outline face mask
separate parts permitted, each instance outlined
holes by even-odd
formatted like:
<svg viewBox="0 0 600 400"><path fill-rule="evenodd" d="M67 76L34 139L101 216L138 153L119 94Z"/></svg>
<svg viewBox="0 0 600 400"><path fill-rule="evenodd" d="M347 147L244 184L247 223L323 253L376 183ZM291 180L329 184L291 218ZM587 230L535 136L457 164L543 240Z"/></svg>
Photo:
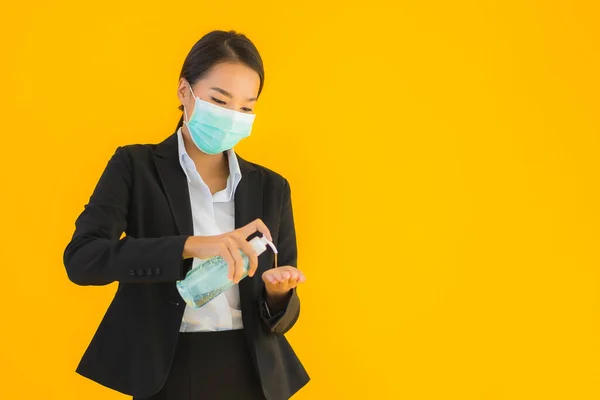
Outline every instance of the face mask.
<svg viewBox="0 0 600 400"><path fill-rule="evenodd" d="M202 152L213 155L221 153L232 148L243 139L250 136L252 126L255 116L254 114L248 114L224 108L202 100L195 96L192 91L190 86L188 86L195 99L195 104L193 112L189 119L184 107L185 123L190 133L192 141Z"/></svg>

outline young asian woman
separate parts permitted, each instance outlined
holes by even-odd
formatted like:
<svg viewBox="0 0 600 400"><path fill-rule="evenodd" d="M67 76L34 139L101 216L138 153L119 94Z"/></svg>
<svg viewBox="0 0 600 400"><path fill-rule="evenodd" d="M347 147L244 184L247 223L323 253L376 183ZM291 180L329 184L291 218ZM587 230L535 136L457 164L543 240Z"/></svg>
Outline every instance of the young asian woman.
<svg viewBox="0 0 600 400"><path fill-rule="evenodd" d="M297 321L300 309L297 286L305 282L305 276L297 267L297 248L289 182L279 174L241 158L232 148L250 135L256 103L263 88L264 72L262 60L255 46L246 36L234 32L214 31L201 38L191 49L182 67L177 92L183 114L175 132L158 144L125 145L118 148L108 163L83 211L76 220L74 234L64 253L64 262L69 279L79 285L106 285L117 281L118 289L77 369L78 373L103 385L138 399L202 400L283 400L289 398L308 382L309 377L284 335ZM199 309L186 304L178 293L176 282L184 279L188 271L204 260L216 256L222 257L228 263L228 276L234 286ZM257 235L264 236L277 246L280 267L274 268L274 253L267 252L258 257L246 240ZM249 258L249 274L243 279L242 252Z"/></svg>

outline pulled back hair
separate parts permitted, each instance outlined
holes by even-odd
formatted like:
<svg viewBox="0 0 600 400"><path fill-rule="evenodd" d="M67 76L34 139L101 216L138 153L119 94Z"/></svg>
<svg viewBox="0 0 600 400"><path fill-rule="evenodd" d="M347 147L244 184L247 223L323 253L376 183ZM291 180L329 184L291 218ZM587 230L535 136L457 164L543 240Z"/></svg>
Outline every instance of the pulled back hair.
<svg viewBox="0 0 600 400"><path fill-rule="evenodd" d="M264 69L262 60L258 51L254 44L245 35L232 31L223 31L217 30L209 33L204 36L192 47L185 60L180 74L180 78L184 78L193 86L196 82L204 77L212 67L220 63L232 61L238 62L244 64L258 73L260 80L258 95L261 93L264 82ZM183 124L183 115L182 115L177 126L176 130L180 128ZM179 109L183 111L183 106L180 104Z"/></svg>

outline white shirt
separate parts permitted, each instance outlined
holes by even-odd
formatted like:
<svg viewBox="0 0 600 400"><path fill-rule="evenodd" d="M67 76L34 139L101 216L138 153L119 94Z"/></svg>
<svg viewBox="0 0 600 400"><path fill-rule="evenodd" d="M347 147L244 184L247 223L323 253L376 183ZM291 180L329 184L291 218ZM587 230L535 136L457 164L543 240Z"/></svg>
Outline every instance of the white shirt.
<svg viewBox="0 0 600 400"><path fill-rule="evenodd" d="M235 191L242 177L237 158L233 150L227 150L230 172L225 189L213 195L197 171L194 163L185 149L181 128L177 132L180 164L187 177L193 221L194 236L213 236L233 231L235 227L235 214L234 197ZM186 305L181 325L180 332L211 331L243 329L239 290L239 286L235 285L199 309ZM202 261L194 257L192 269Z"/></svg>

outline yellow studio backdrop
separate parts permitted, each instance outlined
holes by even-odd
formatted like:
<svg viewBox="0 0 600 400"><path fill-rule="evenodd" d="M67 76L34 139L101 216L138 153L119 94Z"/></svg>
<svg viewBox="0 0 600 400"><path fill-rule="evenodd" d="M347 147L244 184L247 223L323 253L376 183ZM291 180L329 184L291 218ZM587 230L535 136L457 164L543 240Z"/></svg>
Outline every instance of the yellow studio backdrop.
<svg viewBox="0 0 600 400"><path fill-rule="evenodd" d="M600 128L600 3L594 0L534 1L276 1L53 1L3 3L0 13L1 156L0 399L125 399L73 373L117 287L78 287L68 282L61 255L74 229L74 223L117 145L159 142L173 132L179 117L176 88L181 65L192 44L211 29L235 29L247 34L258 46L266 64L266 84L252 136L236 148L243 156L280 172L291 181L297 225L301 267L309 281L301 290L302 316L288 336L313 380L295 399L324 399L600 399L599 172Z"/></svg>

